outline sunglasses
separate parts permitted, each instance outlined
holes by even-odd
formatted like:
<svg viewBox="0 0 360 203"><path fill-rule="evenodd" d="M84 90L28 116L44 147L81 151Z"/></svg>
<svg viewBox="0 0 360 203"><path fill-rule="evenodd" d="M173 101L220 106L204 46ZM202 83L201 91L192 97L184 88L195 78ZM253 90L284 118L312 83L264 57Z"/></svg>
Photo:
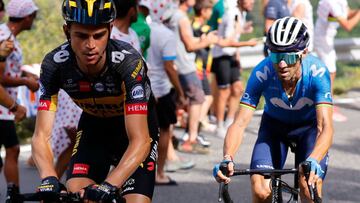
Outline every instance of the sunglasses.
<svg viewBox="0 0 360 203"><path fill-rule="evenodd" d="M294 52L284 53L270 52L270 58L272 62L272 63L276 64L281 63L279 62L283 60L287 63L285 64L295 64L300 57L302 52Z"/></svg>

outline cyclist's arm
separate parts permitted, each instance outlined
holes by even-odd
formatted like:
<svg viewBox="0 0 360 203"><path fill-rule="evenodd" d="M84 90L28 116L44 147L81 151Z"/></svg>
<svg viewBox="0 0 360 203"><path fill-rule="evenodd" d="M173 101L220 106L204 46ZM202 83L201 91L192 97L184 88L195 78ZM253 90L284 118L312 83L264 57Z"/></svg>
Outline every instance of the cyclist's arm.
<svg viewBox="0 0 360 203"><path fill-rule="evenodd" d="M111 184L120 188L125 182L135 171L139 166L145 159L149 153L150 149L150 142L151 140L149 134L148 128L147 115L142 115L136 114L134 115L127 115L125 118L125 124L129 140L129 144L124 154L119 163L116 167L109 175L105 180Z"/></svg>
<svg viewBox="0 0 360 203"><path fill-rule="evenodd" d="M239 147L242 142L243 135L245 131L246 128L251 120L252 117L254 113L254 109L247 107L246 107L242 104L240 107L239 112L232 125L230 125L225 138L223 151L223 155L229 155L233 158L235 154Z"/></svg>
<svg viewBox="0 0 360 203"><path fill-rule="evenodd" d="M42 110L38 111L36 121L34 134L32 140L32 155L35 163L38 169L41 179L45 178L49 176L53 176L57 177L56 171L54 170L53 161L53 154L51 148L50 142L49 142L51 134L53 124L55 116L55 112L51 111L46 111Z"/></svg>
<svg viewBox="0 0 360 203"><path fill-rule="evenodd" d="M317 119L317 123L318 133L313 152L310 155L310 157L314 158L320 162L326 154L328 151L332 143L333 139L333 131L334 133L333 125L332 114L333 109L331 105L318 105L316 109Z"/></svg>

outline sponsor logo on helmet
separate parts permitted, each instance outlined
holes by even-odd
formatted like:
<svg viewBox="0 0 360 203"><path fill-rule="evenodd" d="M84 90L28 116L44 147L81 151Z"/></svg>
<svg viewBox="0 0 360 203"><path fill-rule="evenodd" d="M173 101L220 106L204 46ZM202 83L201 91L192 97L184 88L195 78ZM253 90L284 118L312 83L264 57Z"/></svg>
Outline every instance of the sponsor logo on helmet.
<svg viewBox="0 0 360 203"><path fill-rule="evenodd" d="M96 1L97 0L84 0L87 2L88 10L88 16L91 17L93 16L94 4Z"/></svg>

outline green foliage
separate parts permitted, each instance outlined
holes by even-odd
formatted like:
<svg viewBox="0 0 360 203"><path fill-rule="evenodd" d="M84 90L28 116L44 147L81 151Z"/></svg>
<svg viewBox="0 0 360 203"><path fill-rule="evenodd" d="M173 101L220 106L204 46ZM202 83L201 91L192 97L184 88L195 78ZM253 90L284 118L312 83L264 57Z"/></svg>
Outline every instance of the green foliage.
<svg viewBox="0 0 360 203"><path fill-rule="evenodd" d="M360 86L360 79L359 81L360 75L360 67L359 63L353 62L355 63L337 63L337 73L336 78L334 82L334 93L335 95L339 95L345 93L349 90L355 88L359 88Z"/></svg>
<svg viewBox="0 0 360 203"><path fill-rule="evenodd" d="M62 30L63 20L61 13L61 8L62 0L34 0L39 8L32 30L20 33L17 37L20 43L23 50L24 56L24 64L41 63L46 53L47 53L55 48L65 41L65 37Z"/></svg>
<svg viewBox="0 0 360 203"><path fill-rule="evenodd" d="M26 119L25 119L21 122L16 124L16 131L18 136L21 143L21 144L30 142L30 139L34 131L35 123L35 118L28 118Z"/></svg>

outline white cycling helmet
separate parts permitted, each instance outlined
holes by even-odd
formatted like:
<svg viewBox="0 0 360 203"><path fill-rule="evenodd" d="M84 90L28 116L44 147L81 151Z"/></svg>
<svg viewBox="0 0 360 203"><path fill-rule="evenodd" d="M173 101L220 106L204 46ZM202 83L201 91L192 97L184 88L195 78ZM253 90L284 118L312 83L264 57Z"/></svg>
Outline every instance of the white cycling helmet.
<svg viewBox="0 0 360 203"><path fill-rule="evenodd" d="M272 52L296 52L301 51L305 49L309 46L309 34L305 25L302 21L296 18L292 17L286 17L276 20L270 28L267 34L266 44Z"/></svg>

